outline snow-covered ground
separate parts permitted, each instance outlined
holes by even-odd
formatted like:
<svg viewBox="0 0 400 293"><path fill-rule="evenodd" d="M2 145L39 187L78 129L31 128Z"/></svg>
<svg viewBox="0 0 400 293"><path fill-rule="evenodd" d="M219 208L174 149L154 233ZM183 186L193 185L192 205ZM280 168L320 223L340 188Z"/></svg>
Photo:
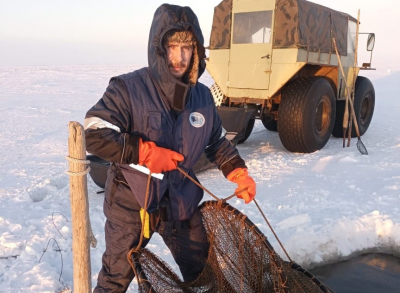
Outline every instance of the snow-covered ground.
<svg viewBox="0 0 400 293"><path fill-rule="evenodd" d="M400 71L385 76L373 75L377 99L374 117L371 126L362 139L369 152L369 156L363 156L357 151L355 138L350 148L342 148L342 139L331 138L325 148L312 154L296 154L287 152L281 144L277 133L267 131L258 121L250 138L238 148L257 184L257 200L292 259L307 268L351 257L361 252L376 251L400 255L400 98L398 100ZM101 97L110 77L133 70L127 66L80 66L44 67L0 67L0 292L70 292L73 286L71 218L69 194L68 162L64 159L68 151L68 121L82 122L86 111ZM96 194L98 187L89 179L88 184L91 224L99 245L91 250L92 283L95 287L104 247L104 218L102 210L103 194ZM211 169L198 176L205 187L221 198L233 193L235 185L227 181L217 169ZM250 217L267 236L280 255L285 256L253 202L247 205L233 198L230 203ZM159 236L155 235L148 247L177 269L168 251ZM213 81L206 75L201 80L209 86ZM128 292L136 292L134 282ZM207 194L204 199L212 199Z"/></svg>

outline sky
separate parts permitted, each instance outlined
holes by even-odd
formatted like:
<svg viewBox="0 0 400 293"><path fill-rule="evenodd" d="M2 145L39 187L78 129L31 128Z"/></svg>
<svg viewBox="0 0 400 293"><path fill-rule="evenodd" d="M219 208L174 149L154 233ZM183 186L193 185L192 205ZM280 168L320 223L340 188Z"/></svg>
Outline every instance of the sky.
<svg viewBox="0 0 400 293"><path fill-rule="evenodd" d="M400 71L386 77L374 80L377 102L371 125L362 140L368 151L368 156L361 155L356 148L356 139L352 139L350 148L342 148L342 139L332 137L322 150L309 154L297 154L286 151L280 142L278 133L266 130L258 120L252 133L246 142L237 147L257 185L256 200L291 258L306 269L355 257L359 254L374 251L400 256L400 102L398 98ZM110 77L127 72L131 66L32 66L0 68L0 202L0 293L73 292L72 235L68 169L68 121L83 122L84 114L102 95ZM104 250L104 234L103 195L95 192L101 189L88 177L89 212L92 229L98 242L96 248L91 248L92 287L96 286L96 278L101 266L101 257ZM211 169L197 175L200 182L217 197L226 198L234 192L236 185L225 179L219 170ZM245 205L242 200L234 198L227 201L249 217L267 237L278 254L284 258L284 253L254 203ZM159 236L155 234L147 248L157 254L179 274L171 255ZM205 73L200 81L211 87L213 80ZM385 262L369 265L380 270L385 269ZM400 276L399 265L391 268L393 276ZM127 292L138 292L134 281ZM356 284L352 284L351 292L355 292ZM213 199L205 194L204 200ZM378 281L372 278L363 282Z"/></svg>
<svg viewBox="0 0 400 293"><path fill-rule="evenodd" d="M31 65L73 65L82 64L147 66L147 43L149 30L154 12L158 6L166 2L158 0L145 1L139 0L117 0L113 1L99 0L72 1L56 0L31 0L9 1L1 0L0 19L0 66ZM320 0L314 2L349 14L357 18L358 9L362 10L360 32L376 32L376 45L373 57L373 64L379 69L384 68L390 72L400 64L400 58L397 52L400 45L400 38L393 35L400 24L400 2L393 0L376 1L368 0L338 0L334 1ZM214 7L221 1L217 0L204 0L200 1L188 0L173 0L168 3L191 7L198 16L205 39L205 44L208 45ZM364 44L360 44L360 48L364 48Z"/></svg>

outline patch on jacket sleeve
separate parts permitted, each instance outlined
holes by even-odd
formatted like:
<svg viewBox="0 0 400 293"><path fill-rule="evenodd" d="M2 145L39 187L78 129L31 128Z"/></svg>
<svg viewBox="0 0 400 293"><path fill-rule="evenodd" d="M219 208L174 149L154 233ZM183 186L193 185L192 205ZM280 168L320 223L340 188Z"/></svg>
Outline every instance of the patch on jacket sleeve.
<svg viewBox="0 0 400 293"><path fill-rule="evenodd" d="M205 123L205 117L200 113L196 112L192 112L189 117L189 121L193 127L199 128L202 127Z"/></svg>

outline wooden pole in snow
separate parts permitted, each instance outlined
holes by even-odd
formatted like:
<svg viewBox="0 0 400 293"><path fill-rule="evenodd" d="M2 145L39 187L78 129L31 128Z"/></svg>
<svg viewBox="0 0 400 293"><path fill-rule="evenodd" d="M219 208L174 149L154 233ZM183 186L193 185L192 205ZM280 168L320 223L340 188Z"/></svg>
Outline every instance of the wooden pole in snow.
<svg viewBox="0 0 400 293"><path fill-rule="evenodd" d="M86 293L91 292L91 275L90 252L89 244L90 240L89 235L90 228L88 202L87 179L86 175L88 171L87 167L84 132L82 125L77 122L69 122L69 138L68 142L69 150L69 164L70 186L69 184L70 192L71 209L72 221L72 240L73 262L73 272L74 292L79 293Z"/></svg>

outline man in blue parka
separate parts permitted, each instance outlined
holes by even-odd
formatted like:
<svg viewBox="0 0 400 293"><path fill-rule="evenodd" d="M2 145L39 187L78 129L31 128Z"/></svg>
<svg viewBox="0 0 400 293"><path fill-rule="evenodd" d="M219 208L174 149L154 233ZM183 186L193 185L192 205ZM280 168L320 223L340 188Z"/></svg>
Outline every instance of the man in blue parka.
<svg viewBox="0 0 400 293"><path fill-rule="evenodd" d="M197 180L191 169L204 151L209 160L217 165L227 179L238 184L237 191L247 189L238 195L248 203L255 197L255 182L248 174L245 163L234 146L226 138L209 89L197 81L205 69L205 51L202 33L196 16L190 8L164 4L156 10L150 32L148 47L148 66L130 73L112 78L104 95L87 113L85 119L86 150L112 163L108 173L105 191L104 210L106 218L105 230L106 246L95 292L125 292L134 277L133 271L127 259L128 250L138 245L142 226L139 210L144 209L150 214L151 230L160 234L178 265L185 281L195 280L204 268L209 246L198 206L203 196L203 191L175 168L178 167ZM152 178L147 190L148 175L137 170L137 166L148 168L151 173L162 173L163 179ZM147 238L143 243L143 247L149 242Z"/></svg>

